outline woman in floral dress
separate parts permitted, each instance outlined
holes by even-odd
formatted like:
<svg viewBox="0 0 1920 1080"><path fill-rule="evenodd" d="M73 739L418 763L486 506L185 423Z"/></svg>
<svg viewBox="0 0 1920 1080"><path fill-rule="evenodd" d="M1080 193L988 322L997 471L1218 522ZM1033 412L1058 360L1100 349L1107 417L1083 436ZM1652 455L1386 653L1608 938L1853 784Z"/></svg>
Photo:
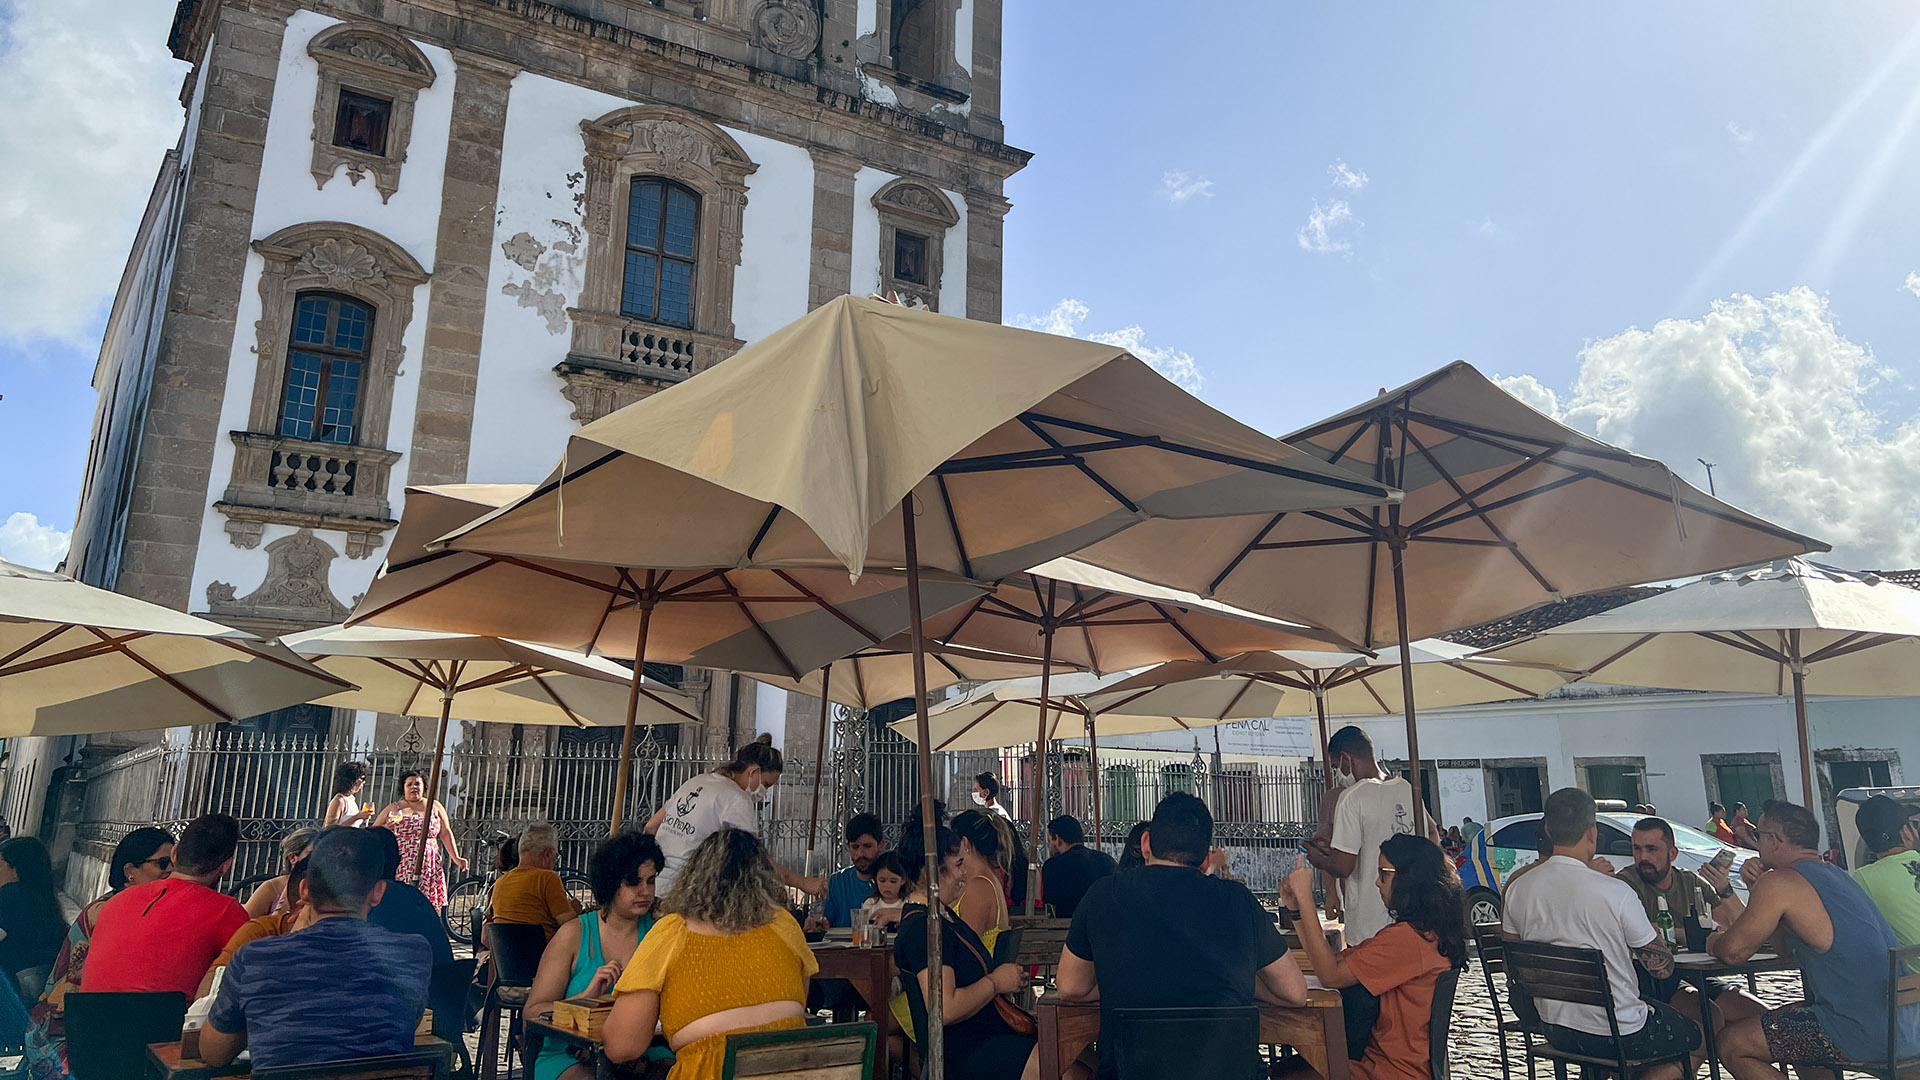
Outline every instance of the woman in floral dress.
<svg viewBox="0 0 1920 1080"><path fill-rule="evenodd" d="M403 797L381 810L372 825L392 830L399 843L402 858L397 880L416 886L436 908L445 908L449 889L442 866L442 847L447 859L464 873L469 863L461 857L444 807L436 800L429 809L425 796L425 782L417 771L402 774ZM424 829L431 840L437 838L437 843L429 842L418 875L414 871Z"/></svg>

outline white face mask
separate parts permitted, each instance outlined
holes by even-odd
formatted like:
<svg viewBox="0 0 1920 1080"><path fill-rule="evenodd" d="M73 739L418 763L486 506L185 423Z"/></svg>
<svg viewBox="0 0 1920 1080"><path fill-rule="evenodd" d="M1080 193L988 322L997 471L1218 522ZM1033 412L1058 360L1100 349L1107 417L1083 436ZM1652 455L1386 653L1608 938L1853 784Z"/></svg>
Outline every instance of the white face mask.
<svg viewBox="0 0 1920 1080"><path fill-rule="evenodd" d="M1349 788L1357 784L1358 778L1352 773L1343 768L1336 768L1333 773L1332 778L1334 785L1341 789Z"/></svg>
<svg viewBox="0 0 1920 1080"><path fill-rule="evenodd" d="M983 807L988 806L988 798L981 792L976 790L971 793L972 801L977 805Z"/></svg>

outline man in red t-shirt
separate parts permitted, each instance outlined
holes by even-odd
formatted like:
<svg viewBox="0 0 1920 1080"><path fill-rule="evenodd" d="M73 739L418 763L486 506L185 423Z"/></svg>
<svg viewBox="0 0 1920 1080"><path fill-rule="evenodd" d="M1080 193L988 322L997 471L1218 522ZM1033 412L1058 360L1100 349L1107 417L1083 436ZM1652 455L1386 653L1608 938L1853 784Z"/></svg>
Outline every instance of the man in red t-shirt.
<svg viewBox="0 0 1920 1080"><path fill-rule="evenodd" d="M240 903L213 888L233 863L238 840L238 822L230 816L212 813L188 823L175 846L171 876L121 891L100 910L80 988L86 992L126 991L147 992L179 990L192 1000L204 975L233 933L249 919Z"/></svg>

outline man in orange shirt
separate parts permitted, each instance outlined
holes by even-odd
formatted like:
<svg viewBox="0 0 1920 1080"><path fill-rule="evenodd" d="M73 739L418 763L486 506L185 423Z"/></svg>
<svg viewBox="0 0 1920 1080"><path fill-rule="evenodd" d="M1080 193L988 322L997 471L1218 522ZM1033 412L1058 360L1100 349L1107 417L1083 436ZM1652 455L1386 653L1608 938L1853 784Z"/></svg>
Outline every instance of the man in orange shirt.
<svg viewBox="0 0 1920 1080"><path fill-rule="evenodd" d="M519 837L519 865L500 877L493 887L491 895L492 922L508 924L540 925L549 940L561 925L579 916L580 907L569 895L555 869L557 862L557 833L550 824L537 823L527 827Z"/></svg>

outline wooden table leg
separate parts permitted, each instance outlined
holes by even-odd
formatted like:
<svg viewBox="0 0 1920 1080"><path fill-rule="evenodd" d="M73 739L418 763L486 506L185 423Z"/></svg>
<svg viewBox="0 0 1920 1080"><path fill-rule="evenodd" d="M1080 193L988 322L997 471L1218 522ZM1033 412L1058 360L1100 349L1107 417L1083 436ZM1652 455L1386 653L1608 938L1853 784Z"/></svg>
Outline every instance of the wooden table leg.
<svg viewBox="0 0 1920 1080"><path fill-rule="evenodd" d="M891 1080L889 1038L896 1028L891 1010L889 968L890 957L884 950L873 949L865 988L857 988L868 1003L869 1017L876 1027L876 1039L874 1080Z"/></svg>
<svg viewBox="0 0 1920 1080"><path fill-rule="evenodd" d="M1040 1080L1060 1080L1063 1070L1061 1050L1058 1009L1043 1003L1036 1009L1036 1017Z"/></svg>
<svg viewBox="0 0 1920 1080"><path fill-rule="evenodd" d="M1348 1080L1350 1071L1343 1008L1331 1007L1317 1010L1321 1019L1324 1041L1321 1048L1322 1060L1315 1066L1326 1080Z"/></svg>

